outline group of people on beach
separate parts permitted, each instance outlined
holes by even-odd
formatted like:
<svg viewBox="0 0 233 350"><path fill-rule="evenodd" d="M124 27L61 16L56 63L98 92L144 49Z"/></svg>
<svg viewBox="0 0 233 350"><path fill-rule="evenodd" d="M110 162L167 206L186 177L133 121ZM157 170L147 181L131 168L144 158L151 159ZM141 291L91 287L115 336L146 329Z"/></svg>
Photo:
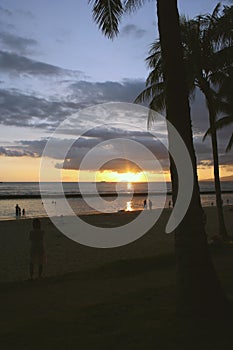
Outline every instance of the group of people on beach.
<svg viewBox="0 0 233 350"><path fill-rule="evenodd" d="M147 201L146 198L143 202L143 208L146 209L147 209L148 206L150 208L148 209L152 210L152 206L153 206L152 202L149 198L148 203L148 204L147 206ZM168 206L170 209L172 207L172 203L169 199Z"/></svg>
<svg viewBox="0 0 233 350"><path fill-rule="evenodd" d="M16 204L15 211L16 218L17 218L21 217L21 213L23 217L24 215L25 217L26 213L24 207L21 212L21 209L18 204Z"/></svg>
<svg viewBox="0 0 233 350"><path fill-rule="evenodd" d="M149 198L148 203L148 204L147 206L147 201L146 198L143 202L143 208L146 209L147 209L148 206L150 208L148 209L152 210L152 206L153 206L152 202Z"/></svg>

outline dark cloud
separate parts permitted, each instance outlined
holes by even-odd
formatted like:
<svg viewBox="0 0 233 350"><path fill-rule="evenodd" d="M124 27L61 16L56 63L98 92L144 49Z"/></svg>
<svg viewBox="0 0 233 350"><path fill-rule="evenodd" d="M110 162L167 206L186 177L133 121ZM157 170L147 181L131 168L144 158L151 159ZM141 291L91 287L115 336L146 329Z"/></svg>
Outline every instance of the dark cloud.
<svg viewBox="0 0 233 350"><path fill-rule="evenodd" d="M117 158L115 159L105 163L101 168L100 171L102 172L110 170L111 171L116 171L119 173L125 173L127 168L127 171L138 173L146 169L141 169L136 163L129 161L131 160L121 158Z"/></svg>
<svg viewBox="0 0 233 350"><path fill-rule="evenodd" d="M71 88L72 93L70 97L72 100L77 98L83 101L88 101L92 103L102 103L110 101L133 102L137 96L145 87L145 83L140 80L129 80L125 79L122 83L109 81L103 82L95 82L95 83L84 81L79 81L70 85L70 90Z"/></svg>
<svg viewBox="0 0 233 350"><path fill-rule="evenodd" d="M129 131L111 127L106 129L102 128L95 128L78 138L68 139L52 139L53 143L50 147L49 152L45 154L49 157L57 160L55 167L61 169L61 168L73 170L78 170L83 159L91 149L98 145L100 146L94 152L91 157L87 170L95 170L94 164L96 159L100 159L107 154L112 160L105 163L100 167L101 171L111 170L109 171L125 172L125 169L136 172L139 171L137 164L143 164L143 170L153 171L157 168L154 157L158 160L164 172L169 169L169 162L168 153L164 146L154 136L147 132L141 131ZM39 140L23 140L19 142L13 147L0 147L0 155L19 157L23 156L38 157L42 155L48 139L43 139ZM213 165L211 154L211 150L209 146L202 143L201 139L195 138L195 146L199 168L203 168L208 167ZM143 151L139 149L135 154L136 163L131 163L128 157L127 149L123 146L121 141L113 142L119 138L131 140L141 144L153 153L146 158ZM232 155L224 153L220 155L220 165L227 166L232 165ZM70 148L65 159L63 159L63 150L69 147ZM101 143L108 140L109 142L101 145Z"/></svg>
<svg viewBox="0 0 233 350"><path fill-rule="evenodd" d="M150 168L146 169L142 169L135 163L127 159L121 158L116 158L110 161L109 161L102 165L102 166L99 170L100 172L111 171L120 173L124 173L128 171L138 173L144 170L150 170ZM76 158L66 159L64 163L58 163L54 166L60 170L61 168L73 170L78 170L81 162L81 161L78 157ZM90 171L94 169L86 169Z"/></svg>
<svg viewBox="0 0 233 350"><path fill-rule="evenodd" d="M0 35L0 41L1 45L3 48L23 55L31 52L32 48L34 48L38 44L36 40L30 38L26 38L9 33L5 32L1 32Z"/></svg>
<svg viewBox="0 0 233 350"><path fill-rule="evenodd" d="M70 84L69 91L66 98L54 101L23 94L16 90L0 90L0 123L8 125L39 127L48 130L52 130L66 118L79 110L96 103L114 101L132 102L137 94L144 86L143 82L139 81L134 81L126 80L121 83L113 82L94 83L82 81ZM76 141L75 137L77 130L70 125L64 128L63 133L67 135L74 135L74 142L72 147L65 160L64 167L70 169L78 169L81 161L86 153L100 142L116 138L127 138L139 142L152 151L166 169L168 168L167 154L158 142L146 132L137 131L131 121L126 119L124 122L129 124L128 129L121 129L116 126L95 128L90 130ZM212 152L210 138L208 137L203 143L203 136L208 126L208 115L204 101L198 94L192 109L192 123L195 136L194 141L198 165L202 167L206 165L212 165ZM38 141L22 141L14 150L9 148L5 149L5 154L18 156L25 155L38 156L42 154L46 140L40 140ZM225 149L229 134L233 129L228 128L222 130L218 138L219 142L220 165L232 164L232 152L225 154ZM76 127L80 126L80 130L91 127L91 125L95 125L96 120L94 116L87 113L82 118ZM51 157L61 161L61 156L60 147L70 141L64 140L60 140L55 143ZM107 150L115 157L120 158L120 155L116 148ZM56 167L62 167L63 165L60 161ZM111 166L115 166L118 162L114 161ZM102 124L105 120L102 116ZM0 154L4 154L3 148ZM150 168L149 162L147 167ZM69 80L65 83L69 84Z"/></svg>
<svg viewBox="0 0 233 350"><path fill-rule="evenodd" d="M25 156L32 157L39 157L39 154L35 153L30 150L20 148L20 149L15 148L17 147L4 147L0 146L0 156L15 157L21 157Z"/></svg>
<svg viewBox="0 0 233 350"><path fill-rule="evenodd" d="M2 72L7 73L12 73L20 75L24 74L28 75L37 76L63 76L65 75L76 76L76 78L83 76L83 72L79 71L75 71L63 69L59 67L38 61L33 60L29 58L17 54L4 51L0 51L0 68ZM25 42L24 45L25 48Z"/></svg>
<svg viewBox="0 0 233 350"><path fill-rule="evenodd" d="M154 161L153 154L163 165L168 166L168 155L166 150L162 144L147 132L138 132L136 133L113 128L106 130L102 128L92 134L89 132L89 136L85 135L82 136L77 139L52 139L52 143L47 151L46 156L58 160L57 164L54 166L58 168L78 170L83 159L91 149L98 145L101 146L95 150L92 156L91 161L87 170L94 170L94 161L96 157L103 160L102 156L108 154L112 160L102 165L101 169L102 171L109 170L121 172L124 172L127 167L132 171L138 171L138 166L131 162L126 158L129 156L121 141L114 142L114 139L118 138L122 138L135 141L141 144L151 150L152 154L145 159L145 154L142 149L135 154L135 159L144 164L144 170L154 170ZM43 153L45 147L47 143L48 139L44 138L39 140L22 140L17 142L15 146L0 147L0 155L16 157L28 156L33 157L40 157ZM70 148L65 159L63 159L63 151L67 149L69 146ZM106 148L106 143L101 145L100 144L108 139ZM122 148L125 151L122 153Z"/></svg>
<svg viewBox="0 0 233 350"><path fill-rule="evenodd" d="M127 131L115 128L110 128L106 129L102 128L97 128L90 131L74 142L64 161L56 164L56 168L60 168L76 170L80 169L80 165L84 157L92 148L92 153L87 170L95 170L95 160L98 159L103 160L107 153L111 160L102 165L101 170L103 171L108 170L120 172L124 172L128 165L130 171L138 171L138 166L130 162L130 155L126 147L121 139L131 140L139 143L151 151L151 153L147 154L147 159L145 159L145 155L143 147L139 148L135 154L135 158L141 165L143 162L143 170L154 170L155 164L155 159L159 160L164 165L168 166L168 154L165 148L160 141L156 140L154 136L147 132L141 131L136 132L132 131ZM99 147L94 149L97 144ZM55 153L57 149L54 147Z"/></svg>
<svg viewBox="0 0 233 350"><path fill-rule="evenodd" d="M17 90L13 89L8 90L0 89L0 123L7 125L24 126L31 126L43 128L53 128L70 115L88 106L103 102L115 101L132 102L137 94L142 88L145 85L139 81L126 81L122 83L111 82L101 83L93 83L81 81L70 85L71 92L66 99L59 98L55 101L37 97L33 95L26 95ZM67 130L69 133L73 130Z"/></svg>
<svg viewBox="0 0 233 350"><path fill-rule="evenodd" d="M49 101L45 99L36 97L32 95L26 95L21 93L16 90L0 90L0 123L2 124L16 126L30 126L42 128L50 130L54 128L69 115L84 107L84 105L80 103L67 102L63 101L59 102L55 101Z"/></svg>
<svg viewBox="0 0 233 350"><path fill-rule="evenodd" d="M0 8L0 13L7 16L12 16L13 14L9 9L5 8L4 9L1 5Z"/></svg>
<svg viewBox="0 0 233 350"><path fill-rule="evenodd" d="M138 27L137 25L133 24L129 24L124 26L123 27L121 30L121 35L124 36L130 36L134 37L138 39L143 37L146 33L146 30L143 29Z"/></svg>

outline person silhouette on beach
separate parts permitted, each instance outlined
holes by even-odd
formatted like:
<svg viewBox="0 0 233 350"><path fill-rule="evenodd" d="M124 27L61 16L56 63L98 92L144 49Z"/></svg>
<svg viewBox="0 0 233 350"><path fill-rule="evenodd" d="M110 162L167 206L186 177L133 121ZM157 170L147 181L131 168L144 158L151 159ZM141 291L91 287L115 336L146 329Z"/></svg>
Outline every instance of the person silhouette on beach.
<svg viewBox="0 0 233 350"><path fill-rule="evenodd" d="M19 218L21 215L21 209L17 203L15 209L16 218Z"/></svg>
<svg viewBox="0 0 233 350"><path fill-rule="evenodd" d="M29 239L31 243L30 254L30 267L29 265L30 273L30 280L33 280L34 276L34 269L36 263L38 266L38 278L42 278L43 267L45 260L44 236L44 232L41 228L41 223L39 219L35 217L32 222L33 229L30 232Z"/></svg>
<svg viewBox="0 0 233 350"><path fill-rule="evenodd" d="M149 198L149 209L152 210L152 202Z"/></svg>
<svg viewBox="0 0 233 350"><path fill-rule="evenodd" d="M146 209L147 209L147 203L146 198L143 202L143 208Z"/></svg>

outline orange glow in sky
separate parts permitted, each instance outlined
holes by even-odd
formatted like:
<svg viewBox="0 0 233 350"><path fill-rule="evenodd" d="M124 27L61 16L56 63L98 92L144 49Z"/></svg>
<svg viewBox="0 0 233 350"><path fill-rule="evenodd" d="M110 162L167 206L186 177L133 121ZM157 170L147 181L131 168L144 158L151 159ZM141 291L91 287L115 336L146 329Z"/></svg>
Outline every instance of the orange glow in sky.
<svg viewBox="0 0 233 350"><path fill-rule="evenodd" d="M8 157L2 156L0 159L0 181L7 182L35 182L39 181L40 167L40 158L22 157ZM127 182L129 183L136 182L170 181L170 174L168 170L162 173L154 173L147 171L136 172L130 171L120 172L108 170L95 172L91 171L82 171L82 181L93 181L100 182L98 181L115 182ZM63 182L75 182L79 181L80 174L78 170L59 169L55 168L56 161L51 159L46 175L46 181L56 181L57 175L61 173ZM213 177L213 166L206 166L198 169L198 174L199 180L212 179ZM226 167L220 166L220 171L221 177L232 175L231 167Z"/></svg>

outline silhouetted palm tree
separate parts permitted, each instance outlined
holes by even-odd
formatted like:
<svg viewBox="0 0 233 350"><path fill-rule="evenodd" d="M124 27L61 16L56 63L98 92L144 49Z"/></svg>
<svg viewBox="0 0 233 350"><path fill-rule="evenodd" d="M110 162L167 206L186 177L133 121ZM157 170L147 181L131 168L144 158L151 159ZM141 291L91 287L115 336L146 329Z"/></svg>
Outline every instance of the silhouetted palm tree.
<svg viewBox="0 0 233 350"><path fill-rule="evenodd" d="M222 117L216 121L215 126L217 130L220 129L230 126L233 124L233 100L232 96L233 86L233 67L231 67L226 73L226 77L220 85L220 87L217 95L216 96L216 107L218 110L222 115ZM229 152L231 150L233 143L233 132L232 134L226 148L226 152ZM211 133L211 129L208 129L204 137Z"/></svg>
<svg viewBox="0 0 233 350"><path fill-rule="evenodd" d="M175 127L183 139L189 151L193 165L194 173L194 190L191 202L187 212L183 220L176 230L175 235L175 242L177 262L177 276L179 295L179 310L191 314L219 315L227 311L228 304L220 285L209 256L200 200L199 188L197 179L195 154L193 144L188 94L186 87L185 76L182 58L182 49L180 37L179 20L176 0L157 0L157 8L159 27L163 65L163 72L166 101L167 118ZM146 2L137 0L120 1L92 0L94 18L105 35L112 37L118 33L118 24L121 17L122 11L131 11ZM171 158L171 175L173 190L173 197L175 201L178 191L178 180L175 165ZM168 135L169 137L170 147L172 147L173 140L172 135Z"/></svg>
<svg viewBox="0 0 233 350"><path fill-rule="evenodd" d="M215 124L216 129L221 129L230 125L233 123L233 100L232 96L233 88L233 6L225 6L223 10L223 17L219 18L217 27L216 32L216 36L218 40L227 40L230 45L226 48L227 52L224 53L225 59L227 66L224 70L224 75L220 82L218 94L217 99L217 109L224 115ZM226 152L230 151L232 147L233 143L233 132L232 134L226 148ZM220 64L221 64L222 59L221 57ZM226 59L227 55L227 61Z"/></svg>
<svg viewBox="0 0 233 350"><path fill-rule="evenodd" d="M205 97L209 113L209 121L210 127L208 132L211 136L213 154L215 187L219 226L219 232L223 237L227 236L223 213L219 172L218 150L216 128L216 118L220 105L216 109L216 90L225 78L226 74L226 70L232 62L232 48L231 41L227 33L222 34L223 18L225 23L225 15L219 17L220 4L218 4L212 14L207 16L200 16L193 20L188 20L183 17L181 20L181 36L183 48L183 55L186 72L186 83L188 87L189 94L192 95L196 87L201 90ZM160 41L158 40L151 46L150 55L147 59L148 65L152 70L149 75L146 82L146 88L137 98L135 102L150 101L149 105L151 109L159 110L163 109L165 99L162 66ZM150 119L152 113L149 117L149 123L154 120Z"/></svg>
<svg viewBox="0 0 233 350"><path fill-rule="evenodd" d="M233 116L232 103L230 104L229 102L228 106L227 104L223 110L228 114L218 120L215 124L216 129L221 129L227 127L232 124L233 124ZM232 149L233 143L233 133L232 133L229 140L226 148L226 152L228 152Z"/></svg>

